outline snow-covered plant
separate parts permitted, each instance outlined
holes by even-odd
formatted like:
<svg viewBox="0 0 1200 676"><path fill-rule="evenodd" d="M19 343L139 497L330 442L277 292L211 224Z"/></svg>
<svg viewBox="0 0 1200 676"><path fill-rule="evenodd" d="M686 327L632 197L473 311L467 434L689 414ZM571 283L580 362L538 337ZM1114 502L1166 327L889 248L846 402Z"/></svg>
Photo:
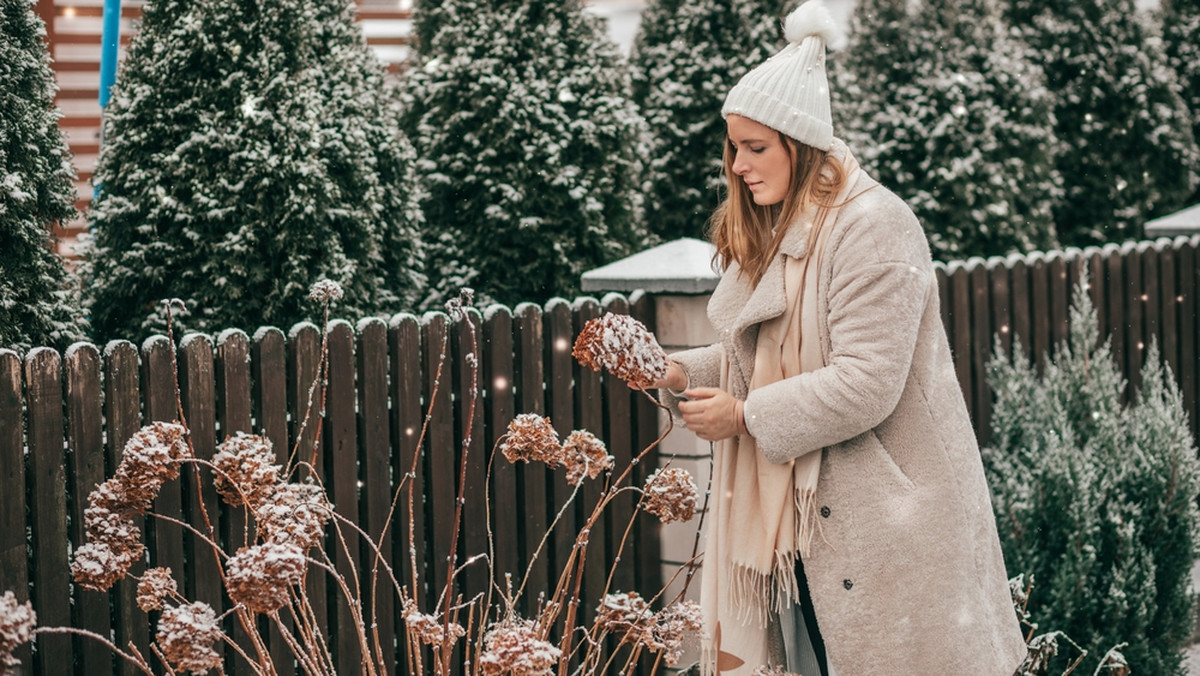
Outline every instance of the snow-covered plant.
<svg viewBox="0 0 1200 676"><path fill-rule="evenodd" d="M236 327L251 331L261 325L291 325L307 317L309 286L323 277L338 282L345 295L337 309L349 315L390 314L410 307L422 288L417 242L420 221L411 146L395 123L393 90L353 18L354 3L348 0L265 0L261 2L164 0L146 5L140 29L121 66L105 116L103 142L94 179L100 191L89 217L95 245L87 255L86 295L97 337L138 339L165 326L159 298L182 298L189 314L175 317L177 329L210 332Z"/></svg>
<svg viewBox="0 0 1200 676"><path fill-rule="evenodd" d="M554 0L451 0L417 5L418 33L432 32L405 74L402 122L418 150L420 175L426 193L422 202L426 223L427 262L431 291L423 306L439 307L463 286L475 288L481 302L493 301L509 305L577 294L582 272L631 253L646 242L642 224L640 191L645 125L628 97L629 79L616 48L605 36L597 18L583 13L578 2ZM423 14L436 9L435 28L424 28Z"/></svg>
<svg viewBox="0 0 1200 676"><path fill-rule="evenodd" d="M0 0L0 125L0 316L0 346L23 350L44 345L61 349L82 338L85 329L77 293L60 257L53 251L51 226L74 217L75 174L67 144L58 125L59 112L54 103L56 84L50 66L43 21L33 12L33 0Z"/></svg>
<svg viewBox="0 0 1200 676"><path fill-rule="evenodd" d="M763 9L760 0L653 0L642 14L631 58L633 82L632 97L646 119L650 133L645 184L647 229L664 240L704 236L708 219L722 196L722 150L725 139L725 124L719 113L725 96L744 73L770 56L778 46L779 19Z"/></svg>
<svg viewBox="0 0 1200 676"><path fill-rule="evenodd" d="M1193 620L1190 572L1197 549L1199 518L1196 501L1200 488L1200 463L1178 389L1153 345L1148 348L1139 391L1124 399L1126 384L1115 364L1107 341L1102 343L1085 281L1075 290L1068 341L1060 345L1042 375L1019 349L1011 360L998 350L989 367L989 380L997 395L992 422L994 441L983 453L1001 540L1009 572L1029 575L1038 588L1036 600L1028 604L1028 618L1043 631L1061 632L1088 652L1082 673L1092 672L1108 647L1125 643L1119 653L1141 674L1179 674L1183 648L1189 642ZM1061 673L1071 655L1048 656L1051 673Z"/></svg>
<svg viewBox="0 0 1200 676"><path fill-rule="evenodd" d="M845 137L864 166L911 205L925 227L935 257L945 260L1048 249L1055 245L1054 209L1062 197L1061 180L1053 164L1058 147L1053 134L1053 99L1029 49L1011 38L990 3L983 0L860 0L848 49L830 58L835 132Z"/></svg>
<svg viewBox="0 0 1200 676"><path fill-rule="evenodd" d="M1180 84L1163 51L1163 42L1148 29L1133 0L1003 0L999 3L1014 30L1032 47L1044 69L1048 89L1054 93L1055 134L1061 145L1057 163L1066 193L1055 211L1055 222L1063 245L1081 246L1140 238L1145 221L1183 207L1197 185L1200 156L1191 128L1192 117L1180 95ZM1197 36L1192 32L1182 39L1194 44Z"/></svg>
<svg viewBox="0 0 1200 676"><path fill-rule="evenodd" d="M1200 38L1200 0L1163 0L1159 6L1158 23L1161 27L1163 47L1169 66L1174 69L1185 108L1191 114L1191 127L1193 138L1200 144ZM1187 203L1200 202L1200 185L1198 185Z"/></svg>

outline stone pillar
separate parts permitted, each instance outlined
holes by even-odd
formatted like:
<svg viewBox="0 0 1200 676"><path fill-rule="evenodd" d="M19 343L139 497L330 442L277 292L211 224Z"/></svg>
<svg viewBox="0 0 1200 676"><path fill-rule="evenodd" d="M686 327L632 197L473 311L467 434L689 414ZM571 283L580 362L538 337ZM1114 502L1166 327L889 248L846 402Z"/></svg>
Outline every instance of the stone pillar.
<svg viewBox="0 0 1200 676"><path fill-rule="evenodd" d="M656 318L655 336L668 353L717 343L717 337L706 316L707 302L719 279L712 265L713 245L694 239L679 239L583 274L582 290L589 293L613 291L625 293L641 290L653 299ZM664 441L660 453L660 465L686 469L693 476L698 488L697 516L688 522L667 524L662 527L661 540L662 577L668 587L662 598L671 599L682 589L687 573L686 565L696 551L701 551L703 543L697 540L711 463L711 445L677 424ZM700 579L698 570L689 584L686 598L699 602ZM673 423L665 413L660 413L660 431ZM695 660L696 655L686 655L680 664L685 665ZM657 590L642 590L648 595Z"/></svg>

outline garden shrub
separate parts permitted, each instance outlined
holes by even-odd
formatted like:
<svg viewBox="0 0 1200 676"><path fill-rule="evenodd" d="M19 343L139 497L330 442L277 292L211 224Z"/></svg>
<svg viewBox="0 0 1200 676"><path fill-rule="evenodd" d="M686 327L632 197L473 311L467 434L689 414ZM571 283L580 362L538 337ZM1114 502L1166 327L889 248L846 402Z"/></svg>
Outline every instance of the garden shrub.
<svg viewBox="0 0 1200 676"><path fill-rule="evenodd" d="M1139 389L1124 400L1126 383L1114 361L1108 341L1100 343L1097 317L1083 281L1074 294L1068 341L1058 346L1042 375L1018 347L1010 359L998 349L989 366L989 377L996 394L992 425L994 441L983 453L1009 574L1030 576L1038 590L1027 612L1040 629L1062 632L1088 652L1080 673L1092 673L1106 650L1124 642L1123 655L1136 674L1178 674L1192 628L1193 604L1189 583L1197 542L1200 465L1178 388L1153 345L1149 345ZM1074 657L1063 652L1051 663L1059 674Z"/></svg>

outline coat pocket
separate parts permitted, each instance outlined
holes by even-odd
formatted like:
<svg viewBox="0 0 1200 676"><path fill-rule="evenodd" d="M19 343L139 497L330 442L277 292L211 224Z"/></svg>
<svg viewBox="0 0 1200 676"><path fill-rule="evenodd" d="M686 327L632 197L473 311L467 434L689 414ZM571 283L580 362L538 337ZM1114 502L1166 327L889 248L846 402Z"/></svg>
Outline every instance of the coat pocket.
<svg viewBox="0 0 1200 676"><path fill-rule="evenodd" d="M855 459L854 463L858 465L857 471L861 471L861 480L868 481L875 481L882 480L895 487L906 492L916 490L916 485L903 471L893 459L874 430L869 430L851 441L855 450Z"/></svg>

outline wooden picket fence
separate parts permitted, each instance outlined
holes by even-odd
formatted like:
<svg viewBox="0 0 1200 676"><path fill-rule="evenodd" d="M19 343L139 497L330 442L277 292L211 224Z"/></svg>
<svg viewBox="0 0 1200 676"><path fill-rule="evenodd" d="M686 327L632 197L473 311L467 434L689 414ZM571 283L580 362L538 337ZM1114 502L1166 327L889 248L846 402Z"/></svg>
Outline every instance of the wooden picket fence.
<svg viewBox="0 0 1200 676"><path fill-rule="evenodd" d="M1128 382L1127 397L1136 391L1147 351L1153 340L1179 384L1193 434L1197 437L1197 398L1200 301L1200 269L1196 268L1200 235L1042 253L970 260L937 266L943 315L959 379L981 443L990 441L992 394L986 379L986 367L993 354L997 337L1003 351L1010 355L1017 341L1040 367L1067 338L1071 297L1085 269L1102 339L1110 340L1114 358Z"/></svg>
<svg viewBox="0 0 1200 676"><path fill-rule="evenodd" d="M479 342L473 350L467 324L438 313L330 324L328 397L319 441L312 423L297 442L320 359L321 333L313 324L300 324L286 334L275 328L183 337L176 351L181 400L198 455L210 458L219 440L239 430L266 433L282 460L294 444L309 450L318 442L322 478L337 509L372 535L381 534L397 479L409 471L426 415L432 409L414 482L416 555L423 577L422 608L430 609L445 580L463 441L469 439L460 560L486 551L489 505L496 571L521 572L569 491L561 471L496 461L487 487L484 474L496 440L516 413L535 412L549 416L560 434L587 428L606 442L620 469L657 437L657 409L622 383L581 368L569 354L582 323L607 311L632 314L654 328L653 299L639 293L485 310L471 313ZM0 349L0 590L33 600L41 624L83 627L148 652L149 622L134 602L134 585L125 580L107 594L79 590L70 585L69 550L81 542L85 497L117 465L124 442L145 422L177 418L171 344L161 335L142 344L76 345L63 355L43 347L22 356ZM992 399L985 373L996 339L1009 352L1018 341L1042 366L1067 335L1071 294L1086 269L1099 321L1133 393L1151 340L1175 375L1196 434L1200 295L1196 255L1200 236L937 265L942 307L957 371L980 438L987 443ZM226 608L217 573L193 535L161 520L146 520L149 564L171 566L185 596ZM133 673L98 644L77 637L40 636L35 654L21 654L32 675ZM662 587L657 521L638 518L621 554L612 588L652 594ZM587 605L598 599L635 506L631 498L619 500L591 534L582 598ZM155 511L191 519L202 501L216 515L226 550L236 549L245 521L187 476L164 489ZM359 672L348 616L326 576L311 575L308 591L330 634L339 673ZM588 481L575 509L553 533L544 556L531 566L529 589L549 590L600 487ZM381 540L400 581L409 580L408 521L399 517ZM401 620L394 596L381 593L377 608L380 636L394 636ZM456 588L469 598L489 583L486 565L466 567ZM370 551L353 547L334 556L342 574L369 569ZM473 363L478 369L478 406L467 420ZM633 481L639 485L658 462L652 452L637 468ZM281 660L286 649L274 634L268 644ZM403 654L399 646L388 662L402 670ZM248 673L245 663L231 658L232 673Z"/></svg>
<svg viewBox="0 0 1200 676"><path fill-rule="evenodd" d="M530 558L571 491L562 470L550 471L540 464L511 466L499 455L484 485L495 441L519 412L546 414L564 439L574 429L587 429L605 442L619 471L657 438L657 407L622 383L578 366L570 352L584 322L605 312L630 313L652 324L651 303L636 293L631 300L615 294L602 299L554 300L544 306L493 307L470 322L452 320L444 313L331 323L328 333L329 385L317 454L321 478L337 511L382 541L383 552L402 584L410 580L408 521L403 499L389 530L384 530L397 479L410 472L428 410L432 411L413 482L415 548L422 581L418 594L422 610L430 613L445 585L462 453L468 456L458 562L488 552L489 507L498 585L509 572L517 585L528 567L529 581L523 612L532 612L541 592L549 596L584 520L604 490L598 481L587 481L536 561ZM178 419L170 341L159 335L138 346L119 340L102 347L78 343L63 355L44 347L21 357L0 349L0 588L32 600L40 625L81 627L146 651L151 638L148 619L135 605L133 580L120 581L111 593L85 591L71 585L68 552L83 542L83 513L90 490L113 472L125 441L146 422ZM305 322L290 330L225 331L213 340L199 333L182 337L177 350L180 401L198 458L211 458L220 439L239 431L265 433L282 463L295 443L308 458L318 426L310 421L297 442L320 361L322 335L316 326ZM614 501L589 534L580 616L589 624L613 568L613 591L639 590L647 599L661 588L657 518L634 517L635 499L627 492ZM164 520L145 519L149 565L170 566L185 597L228 608L210 549L191 533ZM95 640L44 634L22 660L39 676L135 674ZM201 500L218 523L224 550L231 553L244 541L244 515L217 500L206 468L200 493L188 467L180 481L167 483L155 504L155 513L178 517L202 529ZM328 632L339 674L359 673L359 658L349 612L327 575L309 575L307 593ZM368 584L373 554L348 531L349 552L331 540L328 548L341 575ZM401 616L393 588L383 575L376 610L380 637L396 636ZM481 561L465 567L455 589L468 600L488 587L488 567ZM639 486L658 463L653 450L635 468L631 482ZM278 664L291 664L278 634L268 641ZM402 648L387 656L390 672L405 673ZM480 396L469 421L468 414L474 362ZM252 673L246 663L230 653L233 674Z"/></svg>

